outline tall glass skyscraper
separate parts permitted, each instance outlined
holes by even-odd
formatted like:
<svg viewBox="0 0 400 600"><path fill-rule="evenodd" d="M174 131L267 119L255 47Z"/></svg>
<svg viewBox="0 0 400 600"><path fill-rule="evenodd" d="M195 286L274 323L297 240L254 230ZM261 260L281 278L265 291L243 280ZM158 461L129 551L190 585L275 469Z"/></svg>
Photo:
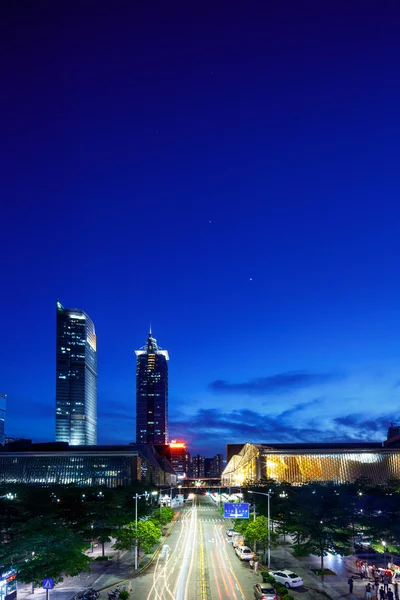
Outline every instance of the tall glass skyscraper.
<svg viewBox="0 0 400 600"><path fill-rule="evenodd" d="M160 348L150 330L146 343L141 349L135 351L137 357L136 376L136 443L168 444L168 364L169 356L167 351Z"/></svg>
<svg viewBox="0 0 400 600"><path fill-rule="evenodd" d="M85 312L75 309L66 309L57 301L56 364L56 441L63 441L73 445L97 445L97 361L96 338L94 323Z"/></svg>

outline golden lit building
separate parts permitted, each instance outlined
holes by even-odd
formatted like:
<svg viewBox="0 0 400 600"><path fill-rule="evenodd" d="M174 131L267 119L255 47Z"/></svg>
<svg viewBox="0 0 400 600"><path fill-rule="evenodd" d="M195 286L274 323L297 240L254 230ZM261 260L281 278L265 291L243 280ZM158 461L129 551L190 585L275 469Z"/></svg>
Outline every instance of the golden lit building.
<svg viewBox="0 0 400 600"><path fill-rule="evenodd" d="M227 457L228 463L222 474L222 485L251 485L266 479L273 479L279 482L286 482L297 485L312 481L342 483L355 481L361 477L365 477L378 484L391 479L400 479L400 448L392 447L388 444L376 443L290 444L253 444L247 443L243 445L227 445Z"/></svg>

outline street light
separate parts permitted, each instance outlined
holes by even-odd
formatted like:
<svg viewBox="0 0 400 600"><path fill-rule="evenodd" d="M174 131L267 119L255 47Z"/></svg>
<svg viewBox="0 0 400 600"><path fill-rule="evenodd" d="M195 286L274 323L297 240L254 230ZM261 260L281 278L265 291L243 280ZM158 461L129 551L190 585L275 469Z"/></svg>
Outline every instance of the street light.
<svg viewBox="0 0 400 600"><path fill-rule="evenodd" d="M384 550L384 559L385 569L387 568L386 559L386 543L387 545L386 541L382 540L381 542Z"/></svg>
<svg viewBox="0 0 400 600"><path fill-rule="evenodd" d="M135 570L137 570L138 566L138 543L137 536L138 516L138 498L145 497L148 495L147 492L144 494L135 494L135 531L136 535L135 544Z"/></svg>
<svg viewBox="0 0 400 600"><path fill-rule="evenodd" d="M249 489L248 493L251 494L256 494L263 495L268 497L267 511L268 529L268 539L267 558L267 567L269 570L270 566L270 498L271 494L270 493L266 493L251 491ZM254 511L254 518L255 516L255 509Z"/></svg>

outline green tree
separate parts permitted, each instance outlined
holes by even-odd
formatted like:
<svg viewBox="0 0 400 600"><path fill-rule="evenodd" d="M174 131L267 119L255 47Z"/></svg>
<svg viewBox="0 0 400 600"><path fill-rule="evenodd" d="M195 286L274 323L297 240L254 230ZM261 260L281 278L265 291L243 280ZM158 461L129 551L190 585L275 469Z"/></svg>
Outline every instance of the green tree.
<svg viewBox="0 0 400 600"><path fill-rule="evenodd" d="M161 529L151 519L144 521L139 521L136 528L135 522L130 523L128 526L121 528L115 532L116 541L113 547L119 550L132 550L137 545L139 555L142 548L145 553L149 553L153 547L159 540L161 536Z"/></svg>
<svg viewBox="0 0 400 600"><path fill-rule="evenodd" d="M265 552L268 546L268 521L266 517L262 515L257 517L253 520L248 521L247 527L245 529L245 538L247 542L254 545L254 551L258 550L257 549L257 543L259 543ZM276 547L278 540L278 534L270 530L270 547Z"/></svg>
<svg viewBox="0 0 400 600"><path fill-rule="evenodd" d="M162 507L162 508L155 510L152 515L151 520L158 524L162 526L164 526L171 522L173 519L175 514L174 510L169 507Z"/></svg>
<svg viewBox="0 0 400 600"><path fill-rule="evenodd" d="M37 586L44 577L52 577L56 583L62 581L64 576L75 576L84 571L89 571L90 558L83 552L85 544L82 536L70 531L63 523L55 523L53 518L37 517L15 528L11 541L0 547L0 560L6 564L12 564L19 570L18 578L25 583L32 583Z"/></svg>

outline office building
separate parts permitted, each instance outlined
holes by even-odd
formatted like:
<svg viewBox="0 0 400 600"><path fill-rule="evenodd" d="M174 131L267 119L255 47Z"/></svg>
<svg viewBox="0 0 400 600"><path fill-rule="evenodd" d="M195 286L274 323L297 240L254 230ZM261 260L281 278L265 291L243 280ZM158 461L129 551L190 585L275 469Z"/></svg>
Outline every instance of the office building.
<svg viewBox="0 0 400 600"><path fill-rule="evenodd" d="M21 440L0 448L0 484L14 483L48 487L54 485L103 486L112 488L131 485L138 482L162 486L175 485L177 477L170 463L158 454L152 445L140 445L131 444L127 446L112 445L108 446L70 446L66 443L58 442L34 444L29 440Z"/></svg>
<svg viewBox="0 0 400 600"><path fill-rule="evenodd" d="M204 463L204 478L220 478L223 470L223 454L218 454L211 458L205 458Z"/></svg>
<svg viewBox="0 0 400 600"><path fill-rule="evenodd" d="M186 450L186 443L175 440L172 440L170 444L169 443L170 448L171 464L175 472L180 479L185 478L189 476L190 468L190 454Z"/></svg>
<svg viewBox="0 0 400 600"><path fill-rule="evenodd" d="M136 444L150 443L154 445L168 444L168 364L169 356L167 351L160 348L150 330L146 343L141 349L135 351L137 359L136 366Z"/></svg>
<svg viewBox="0 0 400 600"><path fill-rule="evenodd" d="M66 309L57 301L56 338L56 441L67 442L71 445L96 445L97 441L97 358L96 337L94 323L85 312L77 309Z"/></svg>
<svg viewBox="0 0 400 600"><path fill-rule="evenodd" d="M192 462L191 477L196 479L200 479L205 477L205 457L200 455L197 455L192 458Z"/></svg>
<svg viewBox="0 0 400 600"><path fill-rule="evenodd" d="M5 426L6 406L6 398L7 398L5 394L0 394L0 444L3 445L5 444Z"/></svg>
<svg viewBox="0 0 400 600"><path fill-rule="evenodd" d="M251 443L227 445L227 455L228 463L222 474L222 485L240 486L253 485L271 479L281 483L286 482L297 485L315 481L340 483L353 482L361 478L366 478L377 484L383 484L391 479L400 479L400 440L395 438L392 444L390 439L385 444L360 442L356 443L250 444Z"/></svg>

